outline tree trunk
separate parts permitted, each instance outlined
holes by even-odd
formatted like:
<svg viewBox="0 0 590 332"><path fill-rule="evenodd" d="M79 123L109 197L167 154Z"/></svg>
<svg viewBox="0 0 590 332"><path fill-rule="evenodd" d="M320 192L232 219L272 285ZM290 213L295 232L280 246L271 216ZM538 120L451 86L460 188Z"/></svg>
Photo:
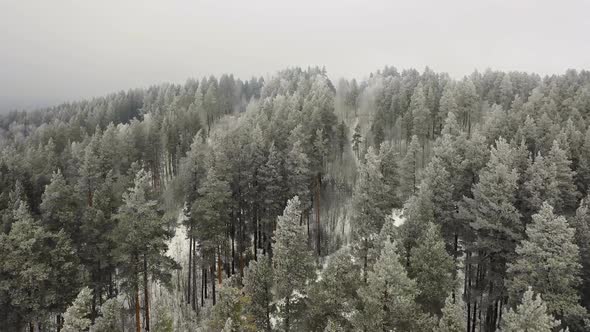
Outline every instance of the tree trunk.
<svg viewBox="0 0 590 332"><path fill-rule="evenodd" d="M476 317L477 311L477 302L476 300L473 304L473 311L471 327L471 332L475 332L476 331L477 319L477 315Z"/></svg>
<svg viewBox="0 0 590 332"><path fill-rule="evenodd" d="M320 208L321 200L320 202L321 196L320 198L321 192L321 173L318 173L317 177L316 192L316 199L317 203L316 210L317 235L317 253L319 258L321 254L321 238L320 217Z"/></svg>
<svg viewBox="0 0 590 332"><path fill-rule="evenodd" d="M192 262L193 242L192 235L189 235L189 252L188 269L187 290L187 304L191 304L191 284L192 266ZM191 229L192 231L192 226Z"/></svg>
<svg viewBox="0 0 590 332"><path fill-rule="evenodd" d="M365 247L364 257L363 272L363 279L365 283L367 283L367 279L368 261L368 239L366 238L364 239Z"/></svg>
<svg viewBox="0 0 590 332"><path fill-rule="evenodd" d="M211 266L211 276L212 294L211 292L212 298L212 304L215 305L216 303L216 298L215 279L215 264L214 262Z"/></svg>
<svg viewBox="0 0 590 332"><path fill-rule="evenodd" d="M456 284L457 278L457 270L458 250L458 235L456 232L454 235L453 261L454 259L453 279ZM452 295L453 303L455 303L456 299L456 287L453 287L452 291Z"/></svg>
<svg viewBox="0 0 590 332"><path fill-rule="evenodd" d="M231 242L231 275L234 275L235 273L235 257L236 259L235 250L235 231L234 227L232 227Z"/></svg>
<svg viewBox="0 0 590 332"><path fill-rule="evenodd" d="M194 240L193 241L193 252L192 256L193 260L192 269L192 306L193 310L197 310L197 293L196 289L197 285L196 260L197 251L196 250L196 244Z"/></svg>
<svg viewBox="0 0 590 332"><path fill-rule="evenodd" d="M206 274L207 276L206 270L207 269L203 268L201 270L201 307L204 307L204 297L206 285Z"/></svg>
<svg viewBox="0 0 590 332"><path fill-rule="evenodd" d="M218 250L217 261L217 277L219 285L223 284L222 283L222 273L223 269L221 255L221 249L220 246Z"/></svg>
<svg viewBox="0 0 590 332"><path fill-rule="evenodd" d="M208 299L209 295L208 290L208 273L207 268L203 268L204 282L204 289L205 299Z"/></svg>
<svg viewBox="0 0 590 332"><path fill-rule="evenodd" d="M136 328L136 332L141 332L140 310L139 297L139 286L136 280L135 293L135 312Z"/></svg>
<svg viewBox="0 0 590 332"><path fill-rule="evenodd" d="M143 264L144 269L143 273L144 285L145 317L145 331L149 331L150 329L150 322L149 301L149 289L148 280L147 263L147 259L146 255L144 255Z"/></svg>
<svg viewBox="0 0 590 332"><path fill-rule="evenodd" d="M285 302L285 332L289 332L289 328L290 328L289 324L290 324L289 320L290 312L289 313L290 307L290 296L287 296Z"/></svg>

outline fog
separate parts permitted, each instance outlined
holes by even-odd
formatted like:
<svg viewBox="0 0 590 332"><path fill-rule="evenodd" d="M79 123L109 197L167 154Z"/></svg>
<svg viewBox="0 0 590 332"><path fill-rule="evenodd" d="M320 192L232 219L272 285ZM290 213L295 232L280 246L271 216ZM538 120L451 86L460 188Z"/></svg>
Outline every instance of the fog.
<svg viewBox="0 0 590 332"><path fill-rule="evenodd" d="M182 82L187 78L213 74L230 73L242 78L269 74L284 67L316 65L325 66L331 77L361 78L386 65L422 69L426 66L460 77L473 71L487 69L534 71L541 74L561 73L568 68L585 69L590 68L590 19L590 1L570 1L395 1L310 0L288 1L265 0L239 1L52 1L0 0L0 112L16 108L34 108L162 82Z"/></svg>

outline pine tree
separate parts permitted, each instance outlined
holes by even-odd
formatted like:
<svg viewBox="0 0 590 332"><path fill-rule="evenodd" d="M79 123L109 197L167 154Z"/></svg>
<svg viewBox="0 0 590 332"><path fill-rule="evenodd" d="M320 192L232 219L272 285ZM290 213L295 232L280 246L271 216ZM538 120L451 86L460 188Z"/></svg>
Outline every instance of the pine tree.
<svg viewBox="0 0 590 332"><path fill-rule="evenodd" d="M287 197L299 196L301 202L303 211L306 212L310 209L311 195L310 189L311 175L310 163L301 143L298 139L293 144L291 149L287 155L285 162L285 168L287 176Z"/></svg>
<svg viewBox="0 0 590 332"><path fill-rule="evenodd" d="M92 296L92 292L89 287L85 287L80 292L70 307L69 306L63 317L64 320L63 325L63 332L72 332L87 331L92 323L90 319Z"/></svg>
<svg viewBox="0 0 590 332"><path fill-rule="evenodd" d="M418 165L418 154L419 148L418 137L414 135L412 138L411 142L408 146L405 157L401 160L400 167L400 193L402 201L404 201L409 197L416 192L418 181L417 177Z"/></svg>
<svg viewBox="0 0 590 332"><path fill-rule="evenodd" d="M554 141L547 157L547 160L552 166L555 173L554 178L556 183L555 185L559 193L557 200L553 203L557 210L555 211L561 214L574 211L576 207L578 193L575 186L574 181L575 172L571 168L571 162L567 156L567 151L561 148L558 142Z"/></svg>
<svg viewBox="0 0 590 332"><path fill-rule="evenodd" d="M510 77L510 73L506 73L505 75L504 73L502 80L500 84L500 96L499 101L501 105L504 109L509 109L511 103L513 99L513 85Z"/></svg>
<svg viewBox="0 0 590 332"><path fill-rule="evenodd" d="M540 295L535 296L530 286L523 295L521 304L518 305L515 310L510 309L504 313L502 322L501 331L506 332L534 331L537 332L551 332L560 325L559 321L554 319L547 310L547 304L542 300Z"/></svg>
<svg viewBox="0 0 590 332"><path fill-rule="evenodd" d="M114 331L123 330L123 315L124 310L123 305L120 300L116 298L112 298L107 300L101 305L100 310L100 316L96 318L95 323L91 326L90 330L93 332L110 332Z"/></svg>
<svg viewBox="0 0 590 332"><path fill-rule="evenodd" d="M215 304L216 300L215 291L215 259L217 256L217 281L221 285L222 277L222 262L221 254L222 246L226 245L226 233L229 217L229 208L231 191L227 182L220 178L215 167L210 167L207 173L206 178L202 186L199 190L199 197L193 202L192 206L191 215L198 216L195 225L194 231L201 246L203 257L209 260L211 268L211 276L213 303Z"/></svg>
<svg viewBox="0 0 590 332"><path fill-rule="evenodd" d="M587 197L581 201L579 207L576 211L576 215L572 219L570 223L575 230L574 237L575 243L578 245L580 253L580 262L582 266L581 273L581 285L580 292L582 296L582 303L588 310L590 307L590 205L590 197Z"/></svg>
<svg viewBox="0 0 590 332"><path fill-rule="evenodd" d="M285 331L289 331L294 324L294 313L291 307L294 304L291 302L296 291L303 292L306 281L313 276L314 269L313 258L308 249L305 232L304 228L300 224L300 202L298 196L289 200L282 216L278 216L277 229L274 236L274 253L273 260L274 272L275 293L277 298L284 300L284 307L281 309L283 322Z"/></svg>
<svg viewBox="0 0 590 332"><path fill-rule="evenodd" d="M477 93L476 88L472 80L468 78L464 78L462 81L458 82L455 88L455 99L457 106L457 117L460 123L467 131L467 133L471 133L472 125L477 119L479 108L479 97Z"/></svg>
<svg viewBox="0 0 590 332"><path fill-rule="evenodd" d="M513 263L509 263L508 272L510 276L507 286L512 299L518 299L526 290L529 285L536 289L543 290L549 313L565 319L569 322L575 320L585 312L579 304L579 295L576 290L580 281L578 276L581 268L578 257L579 253L578 247L574 242L574 230L569 227L565 218L554 214L553 208L545 202L538 214L533 215L533 222L528 225L526 230L527 238L516 248L517 258Z"/></svg>
<svg viewBox="0 0 590 332"><path fill-rule="evenodd" d="M327 322L330 321L341 328L352 331L353 327L348 316L350 312L358 307L360 301L358 291L362 283L361 274L361 265L348 247L344 247L331 255L329 260L317 280L308 287L308 312L305 326L305 330L321 330L328 327Z"/></svg>
<svg viewBox="0 0 590 332"><path fill-rule="evenodd" d="M369 331L393 330L410 331L419 330L426 320L424 315L416 305L415 300L418 293L415 281L408 277L395 250L395 243L387 242L384 247L379 258L375 264L373 270L369 272L366 285L359 290L363 305L363 310L357 324Z"/></svg>
<svg viewBox="0 0 590 332"><path fill-rule="evenodd" d="M362 138L360 124L357 123L352 138L352 146L353 150L355 153L357 158L359 158L360 149L360 145L362 142Z"/></svg>
<svg viewBox="0 0 590 332"><path fill-rule="evenodd" d="M402 203L399 199L398 193L399 187L399 164L398 155L395 151L394 145L388 142L385 142L381 144L379 151L379 161L381 174L383 175L383 181L387 186L386 200L389 206L385 207L386 212L392 208L402 208Z"/></svg>
<svg viewBox="0 0 590 332"><path fill-rule="evenodd" d="M251 303L248 305L247 309L254 319L258 331L271 331L272 294L273 280L273 272L271 263L268 255L264 255L258 254L258 260L251 260L244 274L244 293L251 299Z"/></svg>
<svg viewBox="0 0 590 332"><path fill-rule="evenodd" d="M336 136L337 134L336 140L338 148L338 155L340 160L344 159L343 158L344 151L348 141L348 128L345 124L343 120L337 127L336 130Z"/></svg>
<svg viewBox="0 0 590 332"><path fill-rule="evenodd" d="M424 153L425 145L428 135L430 121L428 119L430 115L430 111L426 103L426 100L422 83L418 83L411 98L410 106L409 111L411 112L413 121L413 134L419 139L422 150L422 163L424 163Z"/></svg>
<svg viewBox="0 0 590 332"><path fill-rule="evenodd" d="M439 103L439 107L438 118L437 122L439 125L438 131L440 133L444 132L442 130L448 117L452 115L455 120L456 116L456 112L458 111L453 89L451 85L447 84L444 89L441 97Z"/></svg>
<svg viewBox="0 0 590 332"><path fill-rule="evenodd" d="M445 301L445 304L442 310L442 315L439 320L437 328L434 330L437 332L461 332L466 331L466 325L465 321L466 317L465 308L465 304L461 296L457 296L453 299L453 295L448 295Z"/></svg>
<svg viewBox="0 0 590 332"><path fill-rule="evenodd" d="M245 306L249 305L249 298L243 296L240 289L237 286L237 281L235 277L232 277L220 287L219 294L219 299L213 307L207 324L209 330L216 331L226 330L231 331L255 331L255 327L251 322L251 317L247 315ZM229 320L230 324L226 324Z"/></svg>
<svg viewBox="0 0 590 332"><path fill-rule="evenodd" d="M361 251L363 262L363 272L365 279L368 268L368 259L369 251L373 244L372 238L379 233L385 220L385 216L391 211L391 207L387 208L389 203L387 200L388 188L386 183L384 183L379 160L372 147L369 148L365 156L365 162L361 165L357 182L353 194L353 204L354 214L352 222L352 227L353 235L356 240L361 242Z"/></svg>
<svg viewBox="0 0 590 332"><path fill-rule="evenodd" d="M139 300L140 285L144 285L145 325L149 330L149 306L148 279L150 274L155 279L165 282L170 281L170 275L176 264L172 259L165 255L167 248L167 241L172 235L168 232L167 221L159 216L157 209L157 202L151 199L152 191L150 183L151 174L141 170L136 175L133 188L123 195L124 204L120 207L116 217L119 222L115 231L118 247L118 260L120 268L120 277L123 282L123 286L135 303L136 326L137 332L141 329L140 325Z"/></svg>
<svg viewBox="0 0 590 332"><path fill-rule="evenodd" d="M576 174L576 183L580 192L584 195L590 194L589 188L590 180L590 129L589 127L585 134L582 146L580 150L579 163Z"/></svg>
<svg viewBox="0 0 590 332"><path fill-rule="evenodd" d="M434 156L424 171L423 176L423 182L421 183L419 191L428 191L428 195L432 204L433 216L435 222L441 226L442 233L446 240L449 251L456 255L458 236L462 231L462 225L456 216L457 208L453 197L455 189L454 184L443 160L437 156ZM418 195L425 195L423 192Z"/></svg>
<svg viewBox="0 0 590 332"><path fill-rule="evenodd" d="M472 283L476 287L473 292L469 291L469 297L472 293L478 297L487 296L486 307L479 307L480 312L487 312L486 327L492 329L496 322L497 317L493 314L495 305L500 299L504 291L504 277L506 273L506 265L514 256L515 245L522 237L523 229L519 213L515 207L517 189L518 173L514 165L514 150L501 138L496 143L496 147L492 147L490 158L485 168L479 172L479 182L473 186L472 191L473 198L464 197L464 203L461 208L460 217L468 220L476 239L470 247L468 254L475 256L469 263L477 262L480 267L480 271L485 267L485 271L475 284L469 279L473 276L467 274L468 284ZM468 313L470 313L470 302L475 302L473 306L475 312L479 301L474 298L468 298ZM468 265L468 272L472 267ZM472 324L476 323L474 318Z"/></svg>
<svg viewBox="0 0 590 332"><path fill-rule="evenodd" d="M13 322L13 326L20 327L25 323L33 324L49 314L63 312L75 297L81 278L78 259L67 235L62 230L56 233L47 231L32 216L26 203L19 201L18 209L14 211L14 222L8 234L0 233L0 273L2 277L0 281L0 303L4 302L8 305L7 312L0 314L0 318L6 314L6 320Z"/></svg>
<svg viewBox="0 0 590 332"><path fill-rule="evenodd" d="M270 239L274 225L276 216L279 215L284 205L286 192L284 175L284 166L283 159L279 151L274 144L271 144L267 162L260 168L260 182L263 188L262 197L264 216L264 235L265 239L264 248L270 251L272 245Z"/></svg>
<svg viewBox="0 0 590 332"><path fill-rule="evenodd" d="M73 239L80 241L79 226L76 219L76 215L79 205L73 194L74 194L73 188L67 184L60 170L54 172L50 183L46 187L42 197L42 202L40 206L42 213L43 221L46 227L52 231L58 231L62 229Z"/></svg>
<svg viewBox="0 0 590 332"><path fill-rule="evenodd" d="M524 220L528 222L533 214L537 213L545 200L553 205L560 202L556 179L555 178L555 170L554 166L550 164L548 160L539 153L533 162L529 159L529 166L524 175L524 183L519 191L521 200L521 210Z"/></svg>
<svg viewBox="0 0 590 332"><path fill-rule="evenodd" d="M416 281L419 292L416 300L424 309L424 310L433 314L439 314L443 306L445 298L453 288L453 276L454 266L452 258L446 252L444 242L436 225L430 224L424 234L418 241L418 246L411 251L410 265L408 271L408 275Z"/></svg>

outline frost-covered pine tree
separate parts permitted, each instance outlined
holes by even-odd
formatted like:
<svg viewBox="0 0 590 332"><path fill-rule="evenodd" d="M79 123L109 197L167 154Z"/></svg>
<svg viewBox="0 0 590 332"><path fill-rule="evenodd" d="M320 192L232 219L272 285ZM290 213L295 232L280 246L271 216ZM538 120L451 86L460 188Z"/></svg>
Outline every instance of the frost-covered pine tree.
<svg viewBox="0 0 590 332"><path fill-rule="evenodd" d="M430 223L424 234L418 241L418 246L411 251L410 265L408 271L410 276L416 281L419 291L417 298L417 302L423 307L425 311L435 314L439 313L443 306L445 298L453 287L453 270L454 266L453 261L446 251L444 242L436 225Z"/></svg>
<svg viewBox="0 0 590 332"><path fill-rule="evenodd" d="M547 305L542 299L540 295L535 296L531 288L529 287L522 297L522 303L517 306L516 309L510 309L504 313L501 328L501 332L520 332L524 331L545 332L551 332L555 328L560 325L559 321L554 319L548 312Z"/></svg>
<svg viewBox="0 0 590 332"><path fill-rule="evenodd" d="M417 136L413 135L410 143L408 146L405 157L401 160L400 165L400 192L401 200L404 201L409 197L416 192L416 190L418 183L417 171L418 167L418 155L420 148L419 140Z"/></svg>
<svg viewBox="0 0 590 332"><path fill-rule="evenodd" d="M252 260L245 271L243 281L245 294L251 299L247 309L253 317L258 330L261 331L271 331L271 320L273 275L273 271L270 259L267 255L258 254L258 260Z"/></svg>
<svg viewBox="0 0 590 332"><path fill-rule="evenodd" d="M465 304L461 296L455 296L454 300L452 295L448 295L445 301L445 304L442 310L442 315L439 320L437 328L434 330L437 332L461 332L466 331L466 321Z"/></svg>
<svg viewBox="0 0 590 332"><path fill-rule="evenodd" d="M90 318L92 298L92 292L89 287L84 287L80 292L70 307L66 311L63 317L63 332L74 332L87 331L91 324Z"/></svg>
<svg viewBox="0 0 590 332"><path fill-rule="evenodd" d="M312 255L307 246L307 238L305 230L300 224L300 202L297 196L289 200L282 216L278 217L277 227L274 238L275 243L273 260L275 285L275 293L278 299L281 299L284 303L281 309L281 314L285 331L289 331L293 324L294 314L292 308L292 302L295 292L301 293L304 289L307 280L313 276L314 272L314 264Z"/></svg>
<svg viewBox="0 0 590 332"><path fill-rule="evenodd" d="M423 314L415 301L418 291L415 281L409 278L396 251L396 243L386 242L380 256L374 265L373 270L369 272L366 285L359 290L363 308L356 322L359 328L369 331L387 331L391 330L408 331L419 331L425 326L431 326L435 324Z"/></svg>
<svg viewBox="0 0 590 332"><path fill-rule="evenodd" d="M540 211L532 217L533 221L526 228L527 239L522 241L516 248L517 259L512 263L508 264L508 273L510 277L507 283L507 288L512 299L518 298L529 286L542 291L547 304L548 312L560 318L565 318L567 322L583 315L585 311L579 304L580 298L576 288L580 282L579 275L581 267L579 260L579 248L574 242L574 229L570 228L565 218L554 214L553 209L548 203L544 203Z"/></svg>
<svg viewBox="0 0 590 332"><path fill-rule="evenodd" d="M122 316L123 309L123 304L116 298L112 298L105 301L100 308L100 316L96 318L95 323L91 326L90 331L93 332L110 332L114 331L123 330L124 328Z"/></svg>

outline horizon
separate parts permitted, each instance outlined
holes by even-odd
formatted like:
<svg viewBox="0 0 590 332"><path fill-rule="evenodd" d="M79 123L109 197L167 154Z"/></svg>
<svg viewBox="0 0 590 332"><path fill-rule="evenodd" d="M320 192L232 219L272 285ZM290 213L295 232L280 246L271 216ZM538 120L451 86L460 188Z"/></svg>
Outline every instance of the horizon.
<svg viewBox="0 0 590 332"><path fill-rule="evenodd" d="M583 16L590 11L590 2L572 1L566 6L551 2L526 0L516 4L506 0L477 3L461 0L442 3L426 0L408 3L379 0L366 3L354 0L317 2L309 0L296 3L279 5L269 0L248 4L229 1L176 2L166 4L155 1L135 1L90 3L60 0L49 3L36 3L8 0L0 4L0 41L6 49L0 55L0 113L13 109L34 109L106 95L113 92L168 82L178 84L189 78L231 73L240 78L271 75L286 67L326 66L331 79L364 77L387 64L400 68L414 68L421 71L427 66L437 72L444 72L455 78L487 69L536 73L542 76L564 73L569 67L578 70L590 69L590 44L586 32L590 30L590 22Z"/></svg>

